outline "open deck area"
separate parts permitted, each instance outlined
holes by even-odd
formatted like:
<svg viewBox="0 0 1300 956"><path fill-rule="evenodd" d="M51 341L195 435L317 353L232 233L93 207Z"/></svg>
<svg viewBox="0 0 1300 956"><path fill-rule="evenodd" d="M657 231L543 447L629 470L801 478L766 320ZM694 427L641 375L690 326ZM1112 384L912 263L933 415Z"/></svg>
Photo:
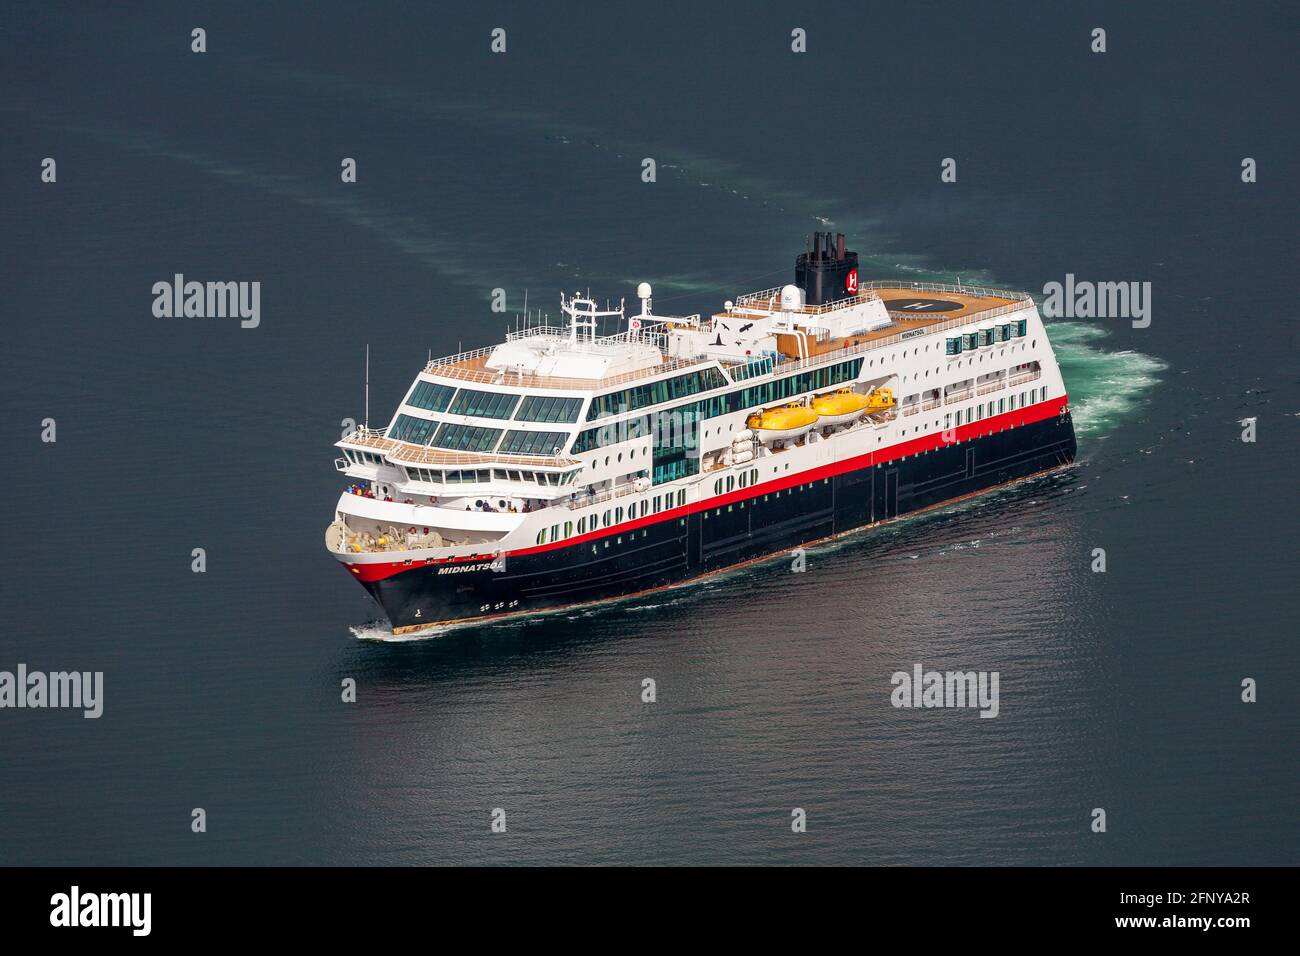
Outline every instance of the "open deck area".
<svg viewBox="0 0 1300 956"><path fill-rule="evenodd" d="M826 337L808 341L810 358L820 358L834 352L849 354L895 344L920 332L942 330L980 319L991 319L1032 305L1032 298L1025 293L969 287L961 287L928 283L902 283L872 282L870 291L884 303L892 321L889 326L840 338ZM778 349L792 358L799 357L799 342L792 335L778 335Z"/></svg>
<svg viewBox="0 0 1300 956"><path fill-rule="evenodd" d="M371 449L388 456L391 461L417 466L442 467L491 467L565 468L580 464L579 460L566 457L538 456L524 456L504 454L465 452L424 446L389 438L375 431L355 433L347 439L347 444Z"/></svg>

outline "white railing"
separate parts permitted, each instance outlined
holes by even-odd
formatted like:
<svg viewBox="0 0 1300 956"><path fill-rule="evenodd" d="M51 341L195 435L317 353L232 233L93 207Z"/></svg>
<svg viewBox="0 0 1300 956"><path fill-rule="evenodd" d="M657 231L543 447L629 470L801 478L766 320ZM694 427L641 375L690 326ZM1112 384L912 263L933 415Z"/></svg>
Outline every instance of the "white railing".
<svg viewBox="0 0 1300 956"><path fill-rule="evenodd" d="M1006 387L1006 381L997 381L980 386L977 390L977 394L981 395L1002 389Z"/></svg>
<svg viewBox="0 0 1300 956"><path fill-rule="evenodd" d="M852 346L819 354L810 358L801 358L776 366L772 374L783 375L799 371L806 367L831 363L868 352L897 345L904 340L905 331ZM927 335L983 321L996 316L1034 307L1032 299L1027 297L1022 301L1016 302L974 315L956 317L924 328L923 332Z"/></svg>
<svg viewBox="0 0 1300 956"><path fill-rule="evenodd" d="M781 311L781 295L783 286L772 289L742 295L734 303L735 309L760 309L770 312ZM794 311L804 315L819 315L867 303L880 297L873 291L860 291L854 296L818 305L804 305Z"/></svg>
<svg viewBox="0 0 1300 956"><path fill-rule="evenodd" d="M576 510L638 492L634 484L627 484L595 494L582 495L565 503L570 510ZM641 493L646 493L650 489L646 489Z"/></svg>
<svg viewBox="0 0 1300 956"><path fill-rule="evenodd" d="M1008 385L1015 385L1039 379L1041 376L1041 371L1033 371L1019 374L1008 379Z"/></svg>
<svg viewBox="0 0 1300 956"><path fill-rule="evenodd" d="M1010 299L1018 303L1032 300L1032 296L1022 291L1010 290L976 286L929 282L914 282L883 280L872 280L861 284L859 289L890 289L956 293L976 297L986 297Z"/></svg>
<svg viewBox="0 0 1300 956"><path fill-rule="evenodd" d="M950 393L944 397L944 404L950 404L973 397L974 393L973 389L968 388L955 392Z"/></svg>

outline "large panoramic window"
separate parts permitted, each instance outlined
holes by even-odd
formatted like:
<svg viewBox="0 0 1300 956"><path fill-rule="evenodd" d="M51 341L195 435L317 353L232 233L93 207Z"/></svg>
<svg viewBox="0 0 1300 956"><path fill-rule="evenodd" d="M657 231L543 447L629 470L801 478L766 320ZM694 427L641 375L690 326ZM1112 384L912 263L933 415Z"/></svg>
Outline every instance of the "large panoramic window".
<svg viewBox="0 0 1300 956"><path fill-rule="evenodd" d="M516 420L553 423L577 422L583 399L579 398L548 396L525 396L515 416Z"/></svg>
<svg viewBox="0 0 1300 956"><path fill-rule="evenodd" d="M451 402L456 389L451 386L420 381L416 386L406 404L423 409L438 412L444 412Z"/></svg>
<svg viewBox="0 0 1300 956"><path fill-rule="evenodd" d="M467 452L491 452L502 434L502 429L497 429L467 425L444 423L438 430L432 443L434 447Z"/></svg>
<svg viewBox="0 0 1300 956"><path fill-rule="evenodd" d="M425 444L439 424L435 422L406 415L398 415L396 422L388 432L386 437L417 444Z"/></svg>
<svg viewBox="0 0 1300 956"><path fill-rule="evenodd" d="M497 452L501 454L555 456L561 452L567 440L567 434L562 432L520 431L509 431Z"/></svg>
<svg viewBox="0 0 1300 956"><path fill-rule="evenodd" d="M461 389L449 408L451 414L493 418L510 418L519 399L519 395L487 392L466 389Z"/></svg>
<svg viewBox="0 0 1300 956"><path fill-rule="evenodd" d="M710 368L597 396L593 400L587 416L589 421L631 410L657 404L724 387L728 382L717 368Z"/></svg>

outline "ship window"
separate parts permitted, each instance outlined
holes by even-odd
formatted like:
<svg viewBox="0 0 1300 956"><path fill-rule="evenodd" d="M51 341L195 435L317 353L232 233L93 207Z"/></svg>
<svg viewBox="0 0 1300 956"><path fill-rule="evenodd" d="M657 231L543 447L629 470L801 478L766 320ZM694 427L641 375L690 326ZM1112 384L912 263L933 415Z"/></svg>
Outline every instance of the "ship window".
<svg viewBox="0 0 1300 956"><path fill-rule="evenodd" d="M494 448L502 433L500 429L458 424L445 423L440 426L432 443L434 447L471 452L489 452Z"/></svg>
<svg viewBox="0 0 1300 956"><path fill-rule="evenodd" d="M456 387L420 381L415 387L407 401L409 405L430 411L439 412L445 411L451 402L456 391Z"/></svg>
<svg viewBox="0 0 1300 956"><path fill-rule="evenodd" d="M728 476L726 480L726 490L729 492L733 490L735 481L734 476Z"/></svg>
<svg viewBox="0 0 1300 956"><path fill-rule="evenodd" d="M467 389L462 389L450 406L450 413L464 415L493 418L509 418L519 400L519 396L511 394L486 392Z"/></svg>
<svg viewBox="0 0 1300 956"><path fill-rule="evenodd" d="M539 545L547 543L547 533L546 529L542 529L538 534L536 540Z"/></svg>
<svg viewBox="0 0 1300 956"><path fill-rule="evenodd" d="M649 499L642 501L640 507L640 515L644 517L648 513L650 504Z"/></svg>
<svg viewBox="0 0 1300 956"><path fill-rule="evenodd" d="M1014 325L1016 337L1024 337L1027 333L1027 319L1021 319Z"/></svg>
<svg viewBox="0 0 1300 956"><path fill-rule="evenodd" d="M602 524L607 528L611 523L611 519L612 513L610 510L606 510L603 514L602 520Z"/></svg>
<svg viewBox="0 0 1300 956"><path fill-rule="evenodd" d="M756 482L758 477L758 469L752 469L750 473L751 477L751 483Z"/></svg>
<svg viewBox="0 0 1300 956"><path fill-rule="evenodd" d="M564 523L564 536L567 538L573 534L573 522L569 521Z"/></svg>
<svg viewBox="0 0 1300 956"><path fill-rule="evenodd" d="M525 396L515 415L516 420L537 422L556 423L576 422L582 403L582 399L551 396Z"/></svg>
<svg viewBox="0 0 1300 956"><path fill-rule="evenodd" d="M962 336L964 349L969 351L977 348L978 342L978 333L967 333Z"/></svg>
<svg viewBox="0 0 1300 956"><path fill-rule="evenodd" d="M946 345L945 354L950 355L957 355L961 354L962 348L962 338L958 336L946 338Z"/></svg>
<svg viewBox="0 0 1300 956"><path fill-rule="evenodd" d="M399 414L395 423L388 433L388 437L398 440L419 444L425 444L434 433L438 426L436 422L405 415Z"/></svg>
<svg viewBox="0 0 1300 956"><path fill-rule="evenodd" d="M743 489L747 486L748 481L748 477L747 473L742 473L739 477L739 487Z"/></svg>
<svg viewBox="0 0 1300 956"><path fill-rule="evenodd" d="M727 383L725 378L717 368L710 367L698 371L597 396L592 400L587 419L592 420L647 406L661 403L724 387Z"/></svg>
<svg viewBox="0 0 1300 956"><path fill-rule="evenodd" d="M615 523L621 523L624 519L624 507L618 507L615 511Z"/></svg>
<svg viewBox="0 0 1300 956"><path fill-rule="evenodd" d="M681 506L685 504L686 494L685 488L678 492L678 505Z"/></svg>
<svg viewBox="0 0 1300 956"><path fill-rule="evenodd" d="M1011 337L1011 326L1009 323L1003 324L998 327L998 337L999 341L1008 341Z"/></svg>
<svg viewBox="0 0 1300 956"><path fill-rule="evenodd" d="M720 478L715 482L714 489L715 495L722 493L722 479Z"/></svg>
<svg viewBox="0 0 1300 956"><path fill-rule="evenodd" d="M1005 399L998 399L998 412L1001 413L1005 411Z"/></svg>
<svg viewBox="0 0 1300 956"><path fill-rule="evenodd" d="M550 527L550 533L552 541L559 540L559 524Z"/></svg>
<svg viewBox="0 0 1300 956"><path fill-rule="evenodd" d="M586 530L587 520L584 516L584 518L580 519L577 526L577 531L579 535L584 534Z"/></svg>
<svg viewBox="0 0 1300 956"><path fill-rule="evenodd" d="M559 456L567 439L566 433L561 432L512 430L507 432L497 452L501 454L533 455L542 456Z"/></svg>

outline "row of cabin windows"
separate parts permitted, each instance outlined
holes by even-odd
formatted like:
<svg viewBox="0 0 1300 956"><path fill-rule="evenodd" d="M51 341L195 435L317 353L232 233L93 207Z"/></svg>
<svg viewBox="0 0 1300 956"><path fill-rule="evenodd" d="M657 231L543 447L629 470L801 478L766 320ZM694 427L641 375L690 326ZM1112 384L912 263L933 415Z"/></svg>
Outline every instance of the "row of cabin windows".
<svg viewBox="0 0 1300 956"><path fill-rule="evenodd" d="M503 419L510 418L513 411L515 420L551 423L577 422L583 398L551 396L524 396L521 403L518 395L467 389L458 390L453 386L420 381L416 385L407 401L409 405L429 411Z"/></svg>
<svg viewBox="0 0 1300 956"><path fill-rule="evenodd" d="M377 466L385 464L383 457L374 453L363 451L359 451L348 449L344 449L344 455L349 461L355 464L365 464Z"/></svg>
<svg viewBox="0 0 1300 956"><path fill-rule="evenodd" d="M942 397L947 398L977 388L992 386L1002 387L1008 377L1013 377L1026 373L1034 373L1031 378L1038 378L1041 371L1040 362L1034 361L1019 364L1008 369L987 373L975 379L967 379L951 383L942 389ZM918 404L934 402L940 398L940 388L936 387L921 393L914 393L905 397L900 404L905 411Z"/></svg>
<svg viewBox="0 0 1300 956"><path fill-rule="evenodd" d="M675 507L685 506L686 500L686 489L679 489L678 491L643 499L626 506L619 506L583 517L576 522L569 521L541 529L536 538L536 543L540 545L565 539L575 534L580 535L619 524L626 520L632 520Z"/></svg>
<svg viewBox="0 0 1300 956"><path fill-rule="evenodd" d="M407 480L416 480L437 484L481 484L511 482L518 482L534 484L544 487L558 487L570 484L576 479L578 473L574 471L558 473L508 469L433 469L406 467Z"/></svg>
<svg viewBox="0 0 1300 956"><path fill-rule="evenodd" d="M714 494L719 495L734 490L737 486L742 489L757 483L759 474L758 469L752 469L746 472L742 472L739 476L731 475L716 480L714 486Z"/></svg>
<svg viewBox="0 0 1300 956"><path fill-rule="evenodd" d="M1023 409L1029 405L1046 400L1047 389L1046 386L1026 391L993 401L985 402L945 415L944 422L945 429L979 420L1019 408Z"/></svg>
<svg viewBox="0 0 1300 956"><path fill-rule="evenodd" d="M965 351L971 351L981 347L990 346L998 342L1004 342L1027 335L1027 318L1013 322L1005 323L992 327L958 335L947 337L945 347L946 355L958 355Z"/></svg>
<svg viewBox="0 0 1300 956"><path fill-rule="evenodd" d="M808 392L827 388L857 379L864 359L858 358L723 394L680 405L651 414L585 430L579 433L571 452L576 454L653 434L659 435L659 444L681 444L693 447L696 422L701 420L774 403Z"/></svg>
<svg viewBox="0 0 1300 956"><path fill-rule="evenodd" d="M818 483L815 481L794 486L781 491L772 492L762 496L762 501L767 501L771 498L780 498L783 493L790 495L806 491L814 487ZM725 512L731 513L737 510L744 510L748 501L742 501L713 509L713 517L718 517ZM706 520L710 519L710 512L706 509L701 516ZM827 486L830 482L830 478L822 479L822 484ZM755 496L749 503L756 503L759 497Z"/></svg>

